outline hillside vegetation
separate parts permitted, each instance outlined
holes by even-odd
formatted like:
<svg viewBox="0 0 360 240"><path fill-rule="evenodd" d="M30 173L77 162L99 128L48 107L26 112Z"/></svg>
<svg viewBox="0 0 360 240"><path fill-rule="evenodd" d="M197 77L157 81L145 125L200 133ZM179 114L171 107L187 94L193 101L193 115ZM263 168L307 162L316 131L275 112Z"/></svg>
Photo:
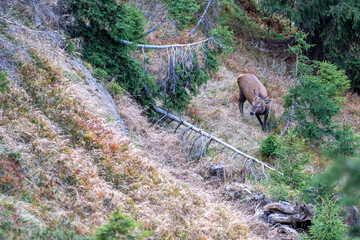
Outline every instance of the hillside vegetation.
<svg viewBox="0 0 360 240"><path fill-rule="evenodd" d="M127 2L110 0L93 1L51 0L27 1L9 0L0 4L0 239L254 239L279 239L275 228L258 218L247 204L229 200L224 193L224 186L242 183L257 192L264 193L274 200L286 200L293 204L304 201L313 204L316 214L313 225L301 235L306 239L341 239L351 235L339 215L340 203L330 201L337 194L345 194L346 204L359 206L359 163L360 97L349 88L358 89L354 59L346 59L337 67L329 62L317 62L309 58L309 35L295 31L294 24L301 26L300 19L292 20L290 12L280 13L266 1L213 1L202 3L194 0L138 1ZM268 179L257 178L244 171L240 157L213 143L203 150L205 139L159 117L151 107L156 104L168 110L246 153L276 168L282 175L272 171L267 172ZM239 114L237 76L246 72L256 74L268 91L272 100L268 132L263 132L256 118L249 115L251 105L245 102L244 119ZM212 163L225 168L225 179L211 178L208 171ZM189 44L182 47L150 48L172 44ZM327 48L326 60L331 61L334 51ZM159 23L158 28L147 35L142 34ZM282 134L288 120L290 129ZM321 227L333 223L332 230ZM356 235L358 228L352 228L352 234Z"/></svg>

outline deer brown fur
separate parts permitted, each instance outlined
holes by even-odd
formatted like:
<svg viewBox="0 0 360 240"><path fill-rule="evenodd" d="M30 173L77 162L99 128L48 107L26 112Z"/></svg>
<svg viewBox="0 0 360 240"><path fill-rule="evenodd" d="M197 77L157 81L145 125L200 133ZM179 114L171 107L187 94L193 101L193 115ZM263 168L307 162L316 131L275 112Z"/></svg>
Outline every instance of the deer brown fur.
<svg viewBox="0 0 360 240"><path fill-rule="evenodd" d="M271 100L266 98L268 98L268 94L266 89L256 76L252 74L247 73L239 75L237 80L239 88L239 107L241 115L243 116L243 105L246 100L252 105L252 109L249 115L255 115L259 121L262 127L263 131L266 131L266 122L269 112L270 105L269 104ZM260 120L260 115L264 115L264 123Z"/></svg>

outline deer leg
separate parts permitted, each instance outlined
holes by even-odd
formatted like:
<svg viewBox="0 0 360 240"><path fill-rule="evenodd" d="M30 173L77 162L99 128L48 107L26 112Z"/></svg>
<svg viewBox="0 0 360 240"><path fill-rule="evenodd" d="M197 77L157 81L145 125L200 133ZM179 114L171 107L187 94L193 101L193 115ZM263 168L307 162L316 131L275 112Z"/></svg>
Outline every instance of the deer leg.
<svg viewBox="0 0 360 240"><path fill-rule="evenodd" d="M264 126L262 122L259 114L255 114L261 125L263 130L265 131L264 128Z"/></svg>
<svg viewBox="0 0 360 240"><path fill-rule="evenodd" d="M269 108L267 105L266 108L264 115L264 120L263 129L266 133L267 128L266 130L266 123L269 113Z"/></svg>
<svg viewBox="0 0 360 240"><path fill-rule="evenodd" d="M244 103L246 100L246 99L245 95L240 92L239 95L239 108L241 116L243 117L243 107Z"/></svg>
<svg viewBox="0 0 360 240"><path fill-rule="evenodd" d="M266 122L267 120L268 114L267 112L264 116L264 124L263 127L265 133L267 129L266 128Z"/></svg>

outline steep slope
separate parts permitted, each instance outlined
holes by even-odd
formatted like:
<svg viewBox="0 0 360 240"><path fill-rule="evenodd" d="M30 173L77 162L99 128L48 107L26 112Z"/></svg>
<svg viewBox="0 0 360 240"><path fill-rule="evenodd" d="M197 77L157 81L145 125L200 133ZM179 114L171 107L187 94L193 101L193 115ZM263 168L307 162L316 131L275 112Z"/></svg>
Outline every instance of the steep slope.
<svg viewBox="0 0 360 240"><path fill-rule="evenodd" d="M163 132L156 132L140 114L142 110L128 97L123 95L117 103L118 110L127 120L129 132L133 135L139 132L151 140L144 151L138 147L135 139L129 137L114 109L113 102L98 84L93 79L81 60L67 54L62 48L64 39L60 34L49 31L35 31L17 22L2 19L0 41L1 51L6 53L6 58L2 59L1 66L3 70L7 70L10 83L8 94L1 96L1 195L0 199L2 230L1 234L6 238L21 238L32 237L51 238L58 234L72 238L90 234L96 226L104 222L107 216L119 206L123 212L131 214L138 220L144 223L144 228L151 230L153 238L160 239L258 239L246 225L246 216L238 211L233 211L229 203L218 201L203 185L199 176L188 171L179 171L175 168L164 167L161 163L183 159L178 138ZM175 149L176 155L166 155L170 149Z"/></svg>

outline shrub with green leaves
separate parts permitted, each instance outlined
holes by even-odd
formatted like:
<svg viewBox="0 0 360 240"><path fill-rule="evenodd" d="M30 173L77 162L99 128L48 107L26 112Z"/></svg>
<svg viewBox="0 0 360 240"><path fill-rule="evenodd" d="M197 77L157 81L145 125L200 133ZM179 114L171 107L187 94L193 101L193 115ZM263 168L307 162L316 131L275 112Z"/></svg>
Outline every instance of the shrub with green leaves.
<svg viewBox="0 0 360 240"><path fill-rule="evenodd" d="M296 40L298 44L290 48L290 51L297 55L296 67L294 71L297 77L297 84L289 89L289 93L284 96L284 105L285 111L284 116L288 116L291 109L295 104L295 119L297 122L296 129L303 137L308 139L314 143L321 143L323 137L332 134L336 125L333 121L332 118L339 113L345 99L341 96L349 89L349 81L342 70L338 70L336 66L326 62L321 63L309 64L308 59L302 53L302 51L308 49L309 45L303 39L307 36L303 34L296 34ZM318 72L314 73L313 68L318 68Z"/></svg>
<svg viewBox="0 0 360 240"><path fill-rule="evenodd" d="M106 223L97 228L95 234L94 238L97 240L112 240L118 239L137 240L143 239L149 236L151 232L141 230L141 224L137 222L129 215L121 213L118 208L108 219Z"/></svg>
<svg viewBox="0 0 360 240"><path fill-rule="evenodd" d="M193 54L195 60L192 62L192 66L190 67L185 64L181 64L177 63L175 66L175 72L167 82L165 89L160 88L160 92L165 92L165 95L163 95L164 101L164 105L172 109L181 111L187 109L192 97L198 93L198 87L204 84L208 81L209 77L208 70L201 67L198 62L196 53Z"/></svg>
<svg viewBox="0 0 360 240"><path fill-rule="evenodd" d="M299 1L284 0L260 0L261 6L272 14L276 13L287 16L297 27L308 34L306 41L314 46L307 51L307 55L313 60L328 60L345 70L352 81L352 88L358 92L360 89L360 72L359 74L360 60L359 54L360 48L360 42L358 38L360 31L360 5L358 0L339 0L335 1L331 0Z"/></svg>
<svg viewBox="0 0 360 240"><path fill-rule="evenodd" d="M329 149L338 154L340 154L346 156L351 156L355 154L358 149L359 151L360 145L360 135L356 133L355 132L350 125L342 125L337 128L333 133L334 139L330 145Z"/></svg>
<svg viewBox="0 0 360 240"><path fill-rule="evenodd" d="M322 62L315 62L315 66L319 69L316 74L319 79L320 82L324 84L331 84L335 86L336 90L335 95L336 93L335 97L340 96L346 93L350 88L350 81L346 75L344 70L338 69L338 67L337 66L326 61Z"/></svg>
<svg viewBox="0 0 360 240"><path fill-rule="evenodd" d="M93 76L99 80L104 80L108 75L107 71L101 68L95 68L93 71Z"/></svg>
<svg viewBox="0 0 360 240"><path fill-rule="evenodd" d="M69 10L74 16L76 20L76 25L75 29L72 33L74 37L81 37L84 39L83 50L83 55L85 59L99 69L106 71L109 76L114 77L119 84L131 94L140 103L146 107L155 103L155 99L158 95L154 81L152 76L144 74L140 64L132 59L129 55L132 46L127 45L120 41L122 39L138 43L144 29L144 23L141 11L129 5L121 4L114 0L102 0L98 1L88 0L68 0L70 4Z"/></svg>
<svg viewBox="0 0 360 240"><path fill-rule="evenodd" d="M275 199L281 201L286 201L289 194L288 189L281 184L276 184L278 185L272 185L269 190L270 195L272 199Z"/></svg>
<svg viewBox="0 0 360 240"><path fill-rule="evenodd" d="M228 27L219 25L219 26L209 31L209 36L213 37L217 43L221 45L221 47L216 48L215 51L216 54L222 54L229 55L232 51L232 45L236 43L233 39L234 35L233 31L228 29Z"/></svg>
<svg viewBox="0 0 360 240"><path fill-rule="evenodd" d="M272 134L262 140L260 148L261 155L265 157L266 158L276 157L276 153L278 150L279 137L276 135L274 135Z"/></svg>
<svg viewBox="0 0 360 240"><path fill-rule="evenodd" d="M5 94L7 89L7 86L9 82L6 76L7 76L7 72L1 71L0 72L0 92L3 94Z"/></svg>
<svg viewBox="0 0 360 240"><path fill-rule="evenodd" d="M169 7L169 10L173 19L175 20L177 27L181 30L187 27L187 24L194 18L194 14L199 10L199 4L198 6L195 0L166 0L167 3Z"/></svg>
<svg viewBox="0 0 360 240"><path fill-rule="evenodd" d="M282 138L278 138L276 142L276 149L273 153L276 157L274 165L278 165L278 170L284 175L274 172L271 176L272 180L278 183L284 183L290 186L295 189L301 189L304 185L305 187L308 177L304 172L304 167L310 160L310 155L304 151L305 147L305 141L300 135L293 131L288 131Z"/></svg>
<svg viewBox="0 0 360 240"><path fill-rule="evenodd" d="M342 209L338 202L325 198L322 202L320 206L316 207L315 212L315 217L311 221L312 225L309 228L310 237L307 239L316 240L340 240L344 239L344 236L346 232L346 225L343 223L343 219L339 215Z"/></svg>
<svg viewBox="0 0 360 240"><path fill-rule="evenodd" d="M320 174L312 175L307 182L305 186L303 186L300 190L300 196L301 200L307 203L310 203L315 205L321 201L321 198L326 198L326 197L331 195L333 192L334 185L330 185L326 183L322 177L322 176L321 172Z"/></svg>

